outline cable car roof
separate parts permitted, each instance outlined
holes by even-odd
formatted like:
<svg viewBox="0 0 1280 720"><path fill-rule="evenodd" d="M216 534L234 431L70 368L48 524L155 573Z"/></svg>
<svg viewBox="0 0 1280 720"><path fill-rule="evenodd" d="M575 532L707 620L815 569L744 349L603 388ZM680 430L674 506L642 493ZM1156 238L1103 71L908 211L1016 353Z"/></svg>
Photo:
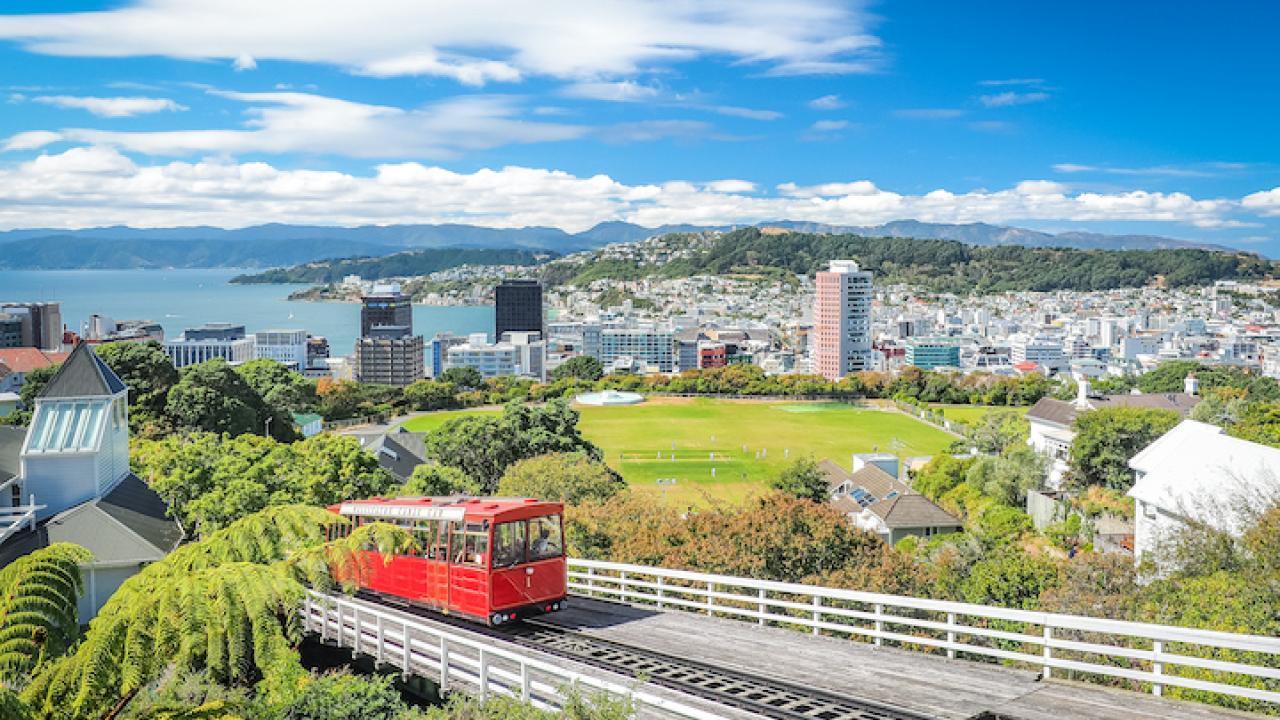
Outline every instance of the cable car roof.
<svg viewBox="0 0 1280 720"><path fill-rule="evenodd" d="M563 512L563 504L556 502L546 502L528 498L449 496L445 497L425 497L375 498L347 501L329 508L343 516L411 520L434 520L459 521L467 517L481 517L492 518L516 510L524 510L520 517Z"/></svg>

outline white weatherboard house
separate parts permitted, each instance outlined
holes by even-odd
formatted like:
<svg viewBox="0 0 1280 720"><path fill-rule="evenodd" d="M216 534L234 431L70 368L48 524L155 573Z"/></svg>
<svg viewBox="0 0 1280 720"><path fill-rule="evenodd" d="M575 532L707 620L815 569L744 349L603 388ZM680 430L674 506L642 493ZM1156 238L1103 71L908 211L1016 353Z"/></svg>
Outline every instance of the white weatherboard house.
<svg viewBox="0 0 1280 720"><path fill-rule="evenodd" d="M1249 517L1280 501L1280 449L1231 437L1222 428L1188 419L1156 440L1128 462L1135 473L1135 483L1128 494L1135 499L1134 560L1140 562L1144 554L1151 552L1168 533L1193 524L1202 524L1237 537L1244 532Z"/></svg>
<svg viewBox="0 0 1280 720"><path fill-rule="evenodd" d="M129 470L127 386L84 344L77 346L36 399L32 424L25 433L17 428L0 428L0 485L10 491L1 497L13 506L4 512L25 520L0 525L0 568L27 553L54 543L68 542L84 546L94 557L81 568L86 586L79 608L81 622L92 618L118 586L148 563L158 560L174 549L183 537L181 526L167 515L167 506L155 492Z"/></svg>

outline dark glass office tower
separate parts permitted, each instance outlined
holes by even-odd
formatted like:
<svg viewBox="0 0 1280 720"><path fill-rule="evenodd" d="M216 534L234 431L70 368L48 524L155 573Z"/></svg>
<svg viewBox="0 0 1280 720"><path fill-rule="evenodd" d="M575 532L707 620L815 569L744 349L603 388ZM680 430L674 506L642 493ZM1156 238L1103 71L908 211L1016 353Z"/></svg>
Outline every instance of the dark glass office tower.
<svg viewBox="0 0 1280 720"><path fill-rule="evenodd" d="M399 286L375 286L372 292L364 296L361 312L361 337L370 336L373 328L383 326L406 327L406 335L412 335L412 310L410 297L400 291Z"/></svg>
<svg viewBox="0 0 1280 720"><path fill-rule="evenodd" d="M504 332L544 332L542 299L543 287L539 281L530 279L503 280L495 289L495 342L500 341Z"/></svg>

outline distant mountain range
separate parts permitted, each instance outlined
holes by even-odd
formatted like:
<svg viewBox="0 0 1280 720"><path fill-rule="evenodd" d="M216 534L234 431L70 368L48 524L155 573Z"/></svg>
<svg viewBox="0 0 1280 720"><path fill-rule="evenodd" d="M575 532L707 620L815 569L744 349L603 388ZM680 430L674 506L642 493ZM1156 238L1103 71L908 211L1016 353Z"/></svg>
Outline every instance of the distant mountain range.
<svg viewBox="0 0 1280 720"><path fill-rule="evenodd" d="M279 267L332 258L383 255L417 248L503 248L551 251L562 254L674 232L732 229L739 226L668 225L652 228L616 221L602 223L580 233L569 233L553 227L491 228L462 224L337 227L273 224L234 229L207 227L150 228L108 227L77 230L23 229L0 232L0 269L145 268L182 267ZM1111 235L1082 232L1053 234L1026 229L985 224L943 224L904 220L871 227L839 226L797 221L758 222L760 227L780 227L799 231L954 240L975 245L1008 245L1110 249L1225 248L1209 244L1148 235Z"/></svg>

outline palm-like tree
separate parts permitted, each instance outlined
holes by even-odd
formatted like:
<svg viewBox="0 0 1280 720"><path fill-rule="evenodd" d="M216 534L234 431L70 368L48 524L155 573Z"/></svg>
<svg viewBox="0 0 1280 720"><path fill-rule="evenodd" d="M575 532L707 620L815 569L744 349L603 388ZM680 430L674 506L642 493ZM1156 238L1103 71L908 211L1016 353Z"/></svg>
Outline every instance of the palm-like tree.
<svg viewBox="0 0 1280 720"><path fill-rule="evenodd" d="M82 547L66 543L58 543L23 556L0 570L0 683L12 687L20 677L45 660L59 655L74 643L79 633L76 602L83 585L78 565L91 559L90 553Z"/></svg>
<svg viewBox="0 0 1280 720"><path fill-rule="evenodd" d="M42 665L20 696L34 717L85 718L115 717L138 690L169 668L205 670L224 684L256 685L260 696L270 705L283 707L306 680L296 648L300 633L296 616L307 585L331 588L335 574L349 581L359 577L361 549L373 549L390 554L412 546L411 536L404 530L384 524L365 525L343 539L326 542L327 530L348 521L325 510L302 506L276 506L244 518L200 541L183 547L126 581L105 605L74 652Z"/></svg>

